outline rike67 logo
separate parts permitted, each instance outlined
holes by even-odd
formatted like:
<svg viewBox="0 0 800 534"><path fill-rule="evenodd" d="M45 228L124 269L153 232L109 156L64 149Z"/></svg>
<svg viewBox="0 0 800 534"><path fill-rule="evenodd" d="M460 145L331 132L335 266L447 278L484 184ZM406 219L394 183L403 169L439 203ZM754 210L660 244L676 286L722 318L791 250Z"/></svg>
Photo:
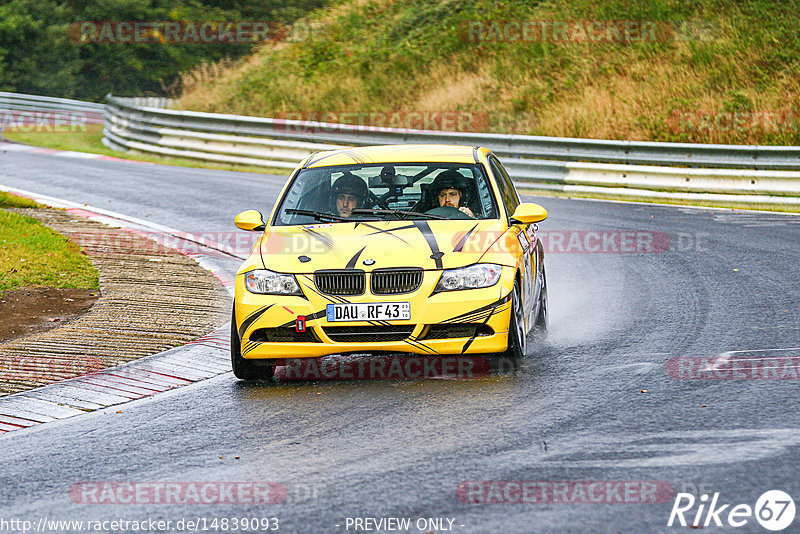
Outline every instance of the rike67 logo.
<svg viewBox="0 0 800 534"><path fill-rule="evenodd" d="M759 496L753 508L748 504L740 504L736 505L719 503L719 492L714 493L709 502L709 494L702 494L698 501L692 493L678 493L671 511L667 526L678 526L687 527L687 518L692 521L688 525L694 528L704 528L713 525L719 527L727 526L734 527L742 527L749 524L753 517L765 529L776 532L782 531L791 525L795 517L795 504L792 498L785 492L778 490L770 490Z"/></svg>

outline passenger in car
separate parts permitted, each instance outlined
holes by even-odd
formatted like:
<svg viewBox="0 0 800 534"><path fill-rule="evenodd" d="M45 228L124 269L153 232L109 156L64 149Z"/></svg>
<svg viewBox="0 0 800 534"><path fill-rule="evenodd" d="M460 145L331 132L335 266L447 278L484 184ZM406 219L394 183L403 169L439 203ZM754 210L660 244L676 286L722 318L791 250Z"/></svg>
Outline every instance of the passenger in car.
<svg viewBox="0 0 800 534"><path fill-rule="evenodd" d="M334 182L331 191L332 208L340 217L349 218L352 214L353 209L364 207L365 202L368 195L368 189L365 181L361 179L349 172L346 172Z"/></svg>

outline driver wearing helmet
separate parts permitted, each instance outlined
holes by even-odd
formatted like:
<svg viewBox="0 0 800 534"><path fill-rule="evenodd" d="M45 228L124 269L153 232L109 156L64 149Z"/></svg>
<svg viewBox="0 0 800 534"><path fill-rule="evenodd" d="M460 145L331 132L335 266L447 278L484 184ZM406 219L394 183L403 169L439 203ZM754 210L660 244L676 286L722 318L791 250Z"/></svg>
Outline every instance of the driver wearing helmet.
<svg viewBox="0 0 800 534"><path fill-rule="evenodd" d="M364 206L368 193L366 182L349 172L346 172L335 181L332 187L332 193L331 198L333 206L332 207L337 215L344 218L349 218L352 214L353 209L360 208Z"/></svg>
<svg viewBox="0 0 800 534"><path fill-rule="evenodd" d="M441 172L433 181L430 189L438 200L439 206L456 208L470 217L475 218L475 216L470 208L464 205L466 185L463 175L454 169Z"/></svg>

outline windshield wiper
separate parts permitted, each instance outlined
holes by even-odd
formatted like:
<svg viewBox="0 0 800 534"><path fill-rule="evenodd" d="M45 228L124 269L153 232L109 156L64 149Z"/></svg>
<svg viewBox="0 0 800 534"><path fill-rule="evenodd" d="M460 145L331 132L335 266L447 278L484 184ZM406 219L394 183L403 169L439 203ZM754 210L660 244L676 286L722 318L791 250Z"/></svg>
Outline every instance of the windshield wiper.
<svg viewBox="0 0 800 534"><path fill-rule="evenodd" d="M348 218L323 212L301 209L290 209L283 210L287 213L310 216L320 221L325 220L330 220L340 222L345 222L353 220L353 219Z"/></svg>
<svg viewBox="0 0 800 534"><path fill-rule="evenodd" d="M352 213L357 214L365 213L379 215L393 215L397 217L397 219L401 219L400 215L411 216L419 216L431 219L447 220L447 217L419 212L401 210L365 208L352 209Z"/></svg>

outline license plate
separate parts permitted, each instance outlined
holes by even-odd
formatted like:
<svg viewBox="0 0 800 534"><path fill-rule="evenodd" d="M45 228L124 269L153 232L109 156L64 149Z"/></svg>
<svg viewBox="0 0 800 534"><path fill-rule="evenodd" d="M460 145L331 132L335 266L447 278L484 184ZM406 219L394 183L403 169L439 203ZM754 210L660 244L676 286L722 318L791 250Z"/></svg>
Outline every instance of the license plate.
<svg viewBox="0 0 800 534"><path fill-rule="evenodd" d="M394 303L365 303L343 304L328 304L326 308L327 322L365 321L377 320L381 321L396 320L411 320L410 306L410 302L396 302Z"/></svg>

